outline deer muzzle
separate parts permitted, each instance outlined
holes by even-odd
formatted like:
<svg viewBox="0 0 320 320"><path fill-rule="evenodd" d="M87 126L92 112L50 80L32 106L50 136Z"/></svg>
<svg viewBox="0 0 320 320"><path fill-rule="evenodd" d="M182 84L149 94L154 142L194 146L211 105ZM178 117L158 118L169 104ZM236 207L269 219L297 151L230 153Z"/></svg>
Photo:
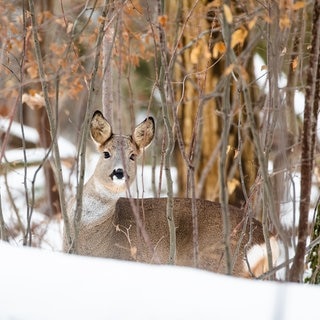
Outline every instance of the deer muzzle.
<svg viewBox="0 0 320 320"><path fill-rule="evenodd" d="M116 169L114 169L112 173L111 172L110 177L113 181L115 177L117 179L119 180L123 180L125 177L124 170L120 168Z"/></svg>

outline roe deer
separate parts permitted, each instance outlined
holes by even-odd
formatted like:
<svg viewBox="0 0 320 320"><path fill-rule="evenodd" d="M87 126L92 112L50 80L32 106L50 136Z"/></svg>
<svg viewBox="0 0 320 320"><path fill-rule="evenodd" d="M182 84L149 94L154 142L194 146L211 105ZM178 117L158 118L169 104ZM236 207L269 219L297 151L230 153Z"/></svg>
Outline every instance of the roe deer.
<svg viewBox="0 0 320 320"><path fill-rule="evenodd" d="M120 198L134 180L136 175L136 159L151 142L155 131L153 118L149 117L136 127L132 136L117 135L113 133L110 125L100 112L96 111L92 117L90 130L92 138L96 143L101 155L93 175L84 186L82 218L78 227L78 236L76 242L76 253L83 255L130 260L151 263L167 263L169 255L169 233L166 215L166 198L138 199ZM268 260L266 247L261 224L254 219L247 219L243 211L230 205L230 248L233 265L232 275L250 277L260 275L268 270ZM198 246L199 250L197 267L216 272L224 273L226 268L225 255L225 247L223 241L222 210L220 203L197 199L196 203L198 226ZM176 230L176 264L184 266L194 266L193 251L194 246L193 235L192 208L192 200L187 198L174 198L174 219ZM72 200L68 210L71 226L71 237L74 236L73 224L75 207L75 200ZM270 241L274 263L278 255L278 247L275 237L271 236ZM64 239L64 251L69 252L68 243Z"/></svg>

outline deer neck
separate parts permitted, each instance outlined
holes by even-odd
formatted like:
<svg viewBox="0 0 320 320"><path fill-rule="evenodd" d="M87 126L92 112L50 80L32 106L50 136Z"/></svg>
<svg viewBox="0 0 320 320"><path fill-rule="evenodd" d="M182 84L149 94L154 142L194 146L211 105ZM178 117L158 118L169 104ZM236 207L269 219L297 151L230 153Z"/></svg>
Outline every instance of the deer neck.
<svg viewBox="0 0 320 320"><path fill-rule="evenodd" d="M93 175L84 186L83 206L81 222L83 224L97 224L103 220L106 220L114 216L115 209L116 203L119 198L125 195L125 192L120 193L116 193L111 191L107 189L103 183Z"/></svg>

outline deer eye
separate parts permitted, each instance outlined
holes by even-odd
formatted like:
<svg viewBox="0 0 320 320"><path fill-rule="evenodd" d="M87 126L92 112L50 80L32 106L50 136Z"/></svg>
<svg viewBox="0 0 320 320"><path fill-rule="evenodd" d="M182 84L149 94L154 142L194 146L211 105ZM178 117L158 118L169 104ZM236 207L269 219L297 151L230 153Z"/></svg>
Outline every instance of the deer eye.
<svg viewBox="0 0 320 320"><path fill-rule="evenodd" d="M110 153L106 151L104 152L103 152L105 160L106 159L107 159L111 157Z"/></svg>
<svg viewBox="0 0 320 320"><path fill-rule="evenodd" d="M130 160L135 161L137 156L135 155L137 154L131 154L130 156Z"/></svg>

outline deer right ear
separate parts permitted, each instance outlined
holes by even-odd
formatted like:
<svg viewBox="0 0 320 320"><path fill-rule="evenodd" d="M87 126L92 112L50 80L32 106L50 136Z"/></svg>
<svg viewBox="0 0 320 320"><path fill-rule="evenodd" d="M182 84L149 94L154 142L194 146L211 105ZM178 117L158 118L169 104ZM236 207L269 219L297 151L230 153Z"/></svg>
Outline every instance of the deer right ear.
<svg viewBox="0 0 320 320"><path fill-rule="evenodd" d="M140 149L148 147L149 145L152 141L155 133L155 123L153 118L152 117L148 117L141 123L136 127L133 133L132 137L135 142L139 148Z"/></svg>
<svg viewBox="0 0 320 320"><path fill-rule="evenodd" d="M90 130L92 138L97 144L101 145L103 144L111 137L112 133L112 129L110 125L101 112L97 110L98 111L95 111L91 120L90 126Z"/></svg>

